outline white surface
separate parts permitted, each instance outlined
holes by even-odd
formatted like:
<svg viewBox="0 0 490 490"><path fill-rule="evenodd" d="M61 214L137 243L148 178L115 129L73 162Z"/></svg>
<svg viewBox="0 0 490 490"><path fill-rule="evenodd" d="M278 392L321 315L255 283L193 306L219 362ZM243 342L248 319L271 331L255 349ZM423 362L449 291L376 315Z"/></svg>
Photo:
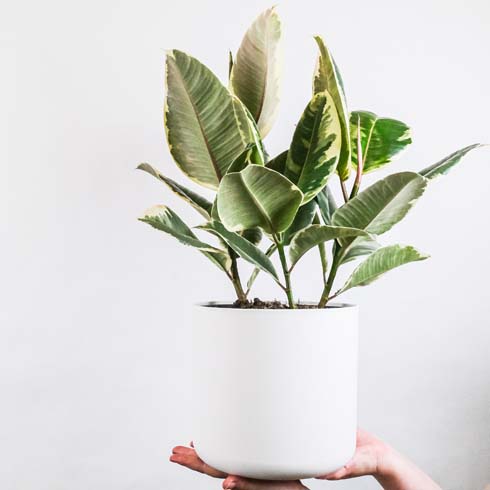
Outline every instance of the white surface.
<svg viewBox="0 0 490 490"><path fill-rule="evenodd" d="M193 53L224 77L227 69L227 48L235 50L244 31L256 14L273 3L260 0L233 2L222 0L169 2L165 0L61 2L3 2L0 17L1 62L0 119L2 126L0 193L2 218L0 368L0 487L4 490L213 490L221 484L166 463L172 445L190 441L188 304L233 295L219 271L194 252L136 221L138 214L154 203L168 203L195 225L200 218L149 176L132 171L139 161L150 160L172 177L185 180L171 163L162 127L164 49L176 47ZM434 183L407 219L382 240L410 243L432 254L432 259L390 274L368 288L351 291L344 300L360 303L360 423L420 463L448 490L482 490L490 481L490 308L488 280L490 265L488 224L490 167L489 150L481 149L447 177ZM488 61L490 4L487 0L337 1L282 1L280 7L286 30L285 86L279 119L266 144L273 155L286 147L309 95L315 48L312 34L323 33L343 72L351 109L370 109L408 122L414 129L414 146L386 172L422 168L457 148L476 141L489 142L490 68ZM314 252L293 273L299 297L317 299L321 280ZM335 483L309 481L311 489L329 488L370 490L378 487L371 479ZM269 296L274 286L266 276L258 278L256 295Z"/></svg>
<svg viewBox="0 0 490 490"><path fill-rule="evenodd" d="M350 306L318 310L237 310L229 308L195 306L192 318L192 405L200 408L192 413L194 445L199 456L210 465L226 473L260 479L291 480L321 476L339 469L351 459L356 446L358 358L358 307Z"/></svg>

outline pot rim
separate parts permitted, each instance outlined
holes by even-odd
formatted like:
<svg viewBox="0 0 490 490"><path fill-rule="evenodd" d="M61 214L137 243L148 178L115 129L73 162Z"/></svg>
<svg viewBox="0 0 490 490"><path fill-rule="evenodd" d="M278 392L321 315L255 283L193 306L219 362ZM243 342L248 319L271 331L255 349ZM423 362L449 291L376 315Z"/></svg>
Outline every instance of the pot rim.
<svg viewBox="0 0 490 490"><path fill-rule="evenodd" d="M221 301L213 300L202 302L194 303L194 307L199 308L208 308L218 310L220 309L247 312L291 312L312 312L353 309L357 309L358 305L350 303L330 303L324 308L302 308L292 309L286 308L282 309L252 308L237 308L233 306L233 302L229 300L227 301ZM316 305L318 302L310 301L302 301L301 304L310 305Z"/></svg>

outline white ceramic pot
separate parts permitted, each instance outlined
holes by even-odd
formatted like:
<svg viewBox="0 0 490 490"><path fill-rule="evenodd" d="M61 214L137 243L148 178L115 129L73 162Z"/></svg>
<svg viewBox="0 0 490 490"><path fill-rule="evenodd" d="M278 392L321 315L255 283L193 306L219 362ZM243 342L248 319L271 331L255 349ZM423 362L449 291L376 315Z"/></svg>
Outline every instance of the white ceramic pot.
<svg viewBox="0 0 490 490"><path fill-rule="evenodd" d="M223 307L212 303L195 307L193 319L193 438L197 453L208 464L230 474L262 479L290 480L319 476L340 468L351 458L355 450L357 417L358 307L353 305L337 305L324 309L278 310L248 310Z"/></svg>

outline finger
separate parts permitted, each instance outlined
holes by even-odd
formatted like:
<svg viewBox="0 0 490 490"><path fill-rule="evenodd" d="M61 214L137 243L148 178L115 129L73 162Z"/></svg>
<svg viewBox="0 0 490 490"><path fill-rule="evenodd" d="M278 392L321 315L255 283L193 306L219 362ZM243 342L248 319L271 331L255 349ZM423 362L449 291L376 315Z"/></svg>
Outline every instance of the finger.
<svg viewBox="0 0 490 490"><path fill-rule="evenodd" d="M216 478L226 478L227 474L213 468L200 459L194 449L181 446L177 446L170 457L170 461L186 467L190 469L207 475Z"/></svg>
<svg viewBox="0 0 490 490"><path fill-rule="evenodd" d="M332 481L340 480L346 477L346 476L348 472L347 466L345 466L341 468L324 476L318 477L318 479L320 479Z"/></svg>
<svg viewBox="0 0 490 490"><path fill-rule="evenodd" d="M234 476L228 476L223 483L223 489L226 490L306 490L306 487L303 486L300 481L280 481L260 480L250 479Z"/></svg>

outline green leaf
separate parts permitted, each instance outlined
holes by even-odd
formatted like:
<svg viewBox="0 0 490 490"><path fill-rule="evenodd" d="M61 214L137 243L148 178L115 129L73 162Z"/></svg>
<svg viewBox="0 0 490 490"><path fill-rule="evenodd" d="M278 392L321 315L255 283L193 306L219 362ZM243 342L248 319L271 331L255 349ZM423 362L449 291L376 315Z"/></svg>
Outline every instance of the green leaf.
<svg viewBox="0 0 490 490"><path fill-rule="evenodd" d="M287 157L288 155L288 150L286 150L281 153L272 159L268 162L267 161L266 167L276 171L282 174L283 175L285 174Z"/></svg>
<svg viewBox="0 0 490 490"><path fill-rule="evenodd" d="M228 61L228 78L231 79L231 76L234 63L233 54L230 50L229 52Z"/></svg>
<svg viewBox="0 0 490 490"><path fill-rule="evenodd" d="M320 209L320 211L324 224L330 225L333 214L337 208L336 202L334 197L328 185L326 185L317 195L315 199Z"/></svg>
<svg viewBox="0 0 490 490"><path fill-rule="evenodd" d="M262 13L254 22L245 35L236 56L231 73L231 84L233 91L247 107L258 125L261 136L266 137L277 115L279 99L282 58L281 45L281 24L275 8L271 8Z"/></svg>
<svg viewBox="0 0 490 490"><path fill-rule="evenodd" d="M347 247L343 252L341 259L340 264L344 264L357 259L363 256L369 255L381 247L381 246L375 239L371 238L366 238L358 237L350 244Z"/></svg>
<svg viewBox="0 0 490 490"><path fill-rule="evenodd" d="M350 174L351 158L351 148L349 122L349 115L346 102L343 84L338 68L331 54L320 36L316 36L315 41L317 42L320 52L313 83L313 90L314 94L328 91L333 98L334 103L337 110L341 128L341 136L342 146L337 169L338 174L342 180L347 180Z"/></svg>
<svg viewBox="0 0 490 490"><path fill-rule="evenodd" d="M253 164L264 165L267 159L267 155L257 124L249 110L239 98L234 95L234 102L237 108L236 111L237 117L240 121L240 127L247 131L248 138L252 142L252 146L254 149L251 160ZM245 117L242 117L244 113Z"/></svg>
<svg viewBox="0 0 490 490"><path fill-rule="evenodd" d="M336 294L337 295L345 291L354 287L367 285L377 279L383 274L395 268L408 263L427 259L429 256L418 251L414 248L410 246L393 245L380 248L374 252L363 262L357 267L344 285Z"/></svg>
<svg viewBox="0 0 490 490"><path fill-rule="evenodd" d="M361 229L373 234L379 235L387 231L404 217L417 200L423 194L428 181L415 172L401 172L389 176L375 183L336 210L332 218L333 225L351 227ZM349 240L340 240L341 246L345 247Z"/></svg>
<svg viewBox="0 0 490 490"><path fill-rule="evenodd" d="M159 230L169 234L184 244L198 249L216 265L227 273L231 266L231 260L227 252L216 248L198 239L188 226L181 220L179 216L166 206L162 205L157 205L146 211L144 215L140 220Z"/></svg>
<svg viewBox="0 0 490 490"><path fill-rule="evenodd" d="M285 176L298 186L304 194L304 203L314 198L325 185L329 177L336 169L342 143L341 136L341 129L336 109L331 96L326 91L314 95L305 110L296 128L286 162Z"/></svg>
<svg viewBox="0 0 490 490"><path fill-rule="evenodd" d="M253 159L253 153L256 148L255 144L249 144L244 150L244 151L237 156L229 167L226 173L239 172L245 168L250 164L253 164L252 157Z"/></svg>
<svg viewBox="0 0 490 490"><path fill-rule="evenodd" d="M378 116L372 112L364 111L355 111L351 113L350 122L352 154L352 163L357 166L358 162L357 147L357 140L358 120L360 123L361 141L363 161L363 174L377 169L392 161L397 154L398 154L412 142L410 128L403 122L393 119Z"/></svg>
<svg viewBox="0 0 490 490"><path fill-rule="evenodd" d="M176 194L186 201L200 213L204 218L209 219L210 217L212 207L212 203L200 195L167 177L162 174L148 163L142 163L136 168L146 172L163 182Z"/></svg>
<svg viewBox="0 0 490 490"><path fill-rule="evenodd" d="M257 247L237 233L232 232L226 229L220 222L214 220L198 227L199 228L218 236L226 242L240 257L273 276L278 281L278 276L272 263L268 257Z"/></svg>
<svg viewBox="0 0 490 490"><path fill-rule="evenodd" d="M168 141L171 153L178 166L193 180L209 188L216 189L231 163L251 141L251 137L246 115L241 104L235 102L233 97L210 70L194 58L178 50L173 50L167 56L167 94L165 108L165 123Z"/></svg>
<svg viewBox="0 0 490 490"><path fill-rule="evenodd" d="M313 224L295 234L291 242L289 250L289 255L292 269L302 256L312 248L320 244L330 240L339 239L345 237L351 237L364 236L369 237L368 233L362 230L348 227L343 227L324 225Z"/></svg>
<svg viewBox="0 0 490 490"><path fill-rule="evenodd" d="M248 295L261 269L257 267L255 267L247 282L247 289L246 293L248 297ZM276 251L277 247L275 243L273 243L267 250L265 253L267 257L269 257Z"/></svg>
<svg viewBox="0 0 490 490"><path fill-rule="evenodd" d="M486 145L478 144L473 144L466 147L456 151L435 164L426 168L418 173L428 179L432 179L439 176L447 174L451 169L454 166L468 153L472 150Z"/></svg>
<svg viewBox="0 0 490 490"><path fill-rule="evenodd" d="M245 230L240 233L242 237L243 237L250 242L255 245L257 245L261 242L263 235L262 230L259 228L254 228L246 230Z"/></svg>
<svg viewBox="0 0 490 490"><path fill-rule="evenodd" d="M313 200L300 207L292 223L289 227L284 233L283 238L283 244L287 246L290 242L294 235L299 231L303 229L312 224L313 220L315 216L317 207L316 202Z"/></svg>
<svg viewBox="0 0 490 490"><path fill-rule="evenodd" d="M257 165L250 165L240 172L227 174L223 179L218 191L218 213L222 222L229 231L241 231L256 227L262 228L266 233L273 234L286 230L292 222L301 203L303 196L302 192L285 177L273 170Z"/></svg>

